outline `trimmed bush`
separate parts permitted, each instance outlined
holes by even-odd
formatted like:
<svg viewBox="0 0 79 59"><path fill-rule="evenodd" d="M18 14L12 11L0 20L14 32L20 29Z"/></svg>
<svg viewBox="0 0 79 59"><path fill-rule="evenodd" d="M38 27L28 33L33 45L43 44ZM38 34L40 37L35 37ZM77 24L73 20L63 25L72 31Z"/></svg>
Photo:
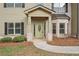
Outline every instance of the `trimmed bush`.
<svg viewBox="0 0 79 59"><path fill-rule="evenodd" d="M18 36L13 38L13 42L21 42L26 41L26 38L23 36Z"/></svg>
<svg viewBox="0 0 79 59"><path fill-rule="evenodd" d="M0 41L1 42L11 42L12 40L12 38L10 37L3 37L5 38L1 38Z"/></svg>

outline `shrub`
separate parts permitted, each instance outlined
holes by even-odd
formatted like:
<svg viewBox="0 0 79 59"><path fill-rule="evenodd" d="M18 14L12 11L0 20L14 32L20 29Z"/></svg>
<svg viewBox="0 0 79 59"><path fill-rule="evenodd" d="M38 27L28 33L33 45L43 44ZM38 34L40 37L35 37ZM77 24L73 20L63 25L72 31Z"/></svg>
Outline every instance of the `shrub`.
<svg viewBox="0 0 79 59"><path fill-rule="evenodd" d="M12 40L12 38L10 37L3 37L5 38L1 38L0 41L1 42L11 42Z"/></svg>
<svg viewBox="0 0 79 59"><path fill-rule="evenodd" d="M18 36L13 38L13 42L21 42L26 41L26 38L23 36Z"/></svg>

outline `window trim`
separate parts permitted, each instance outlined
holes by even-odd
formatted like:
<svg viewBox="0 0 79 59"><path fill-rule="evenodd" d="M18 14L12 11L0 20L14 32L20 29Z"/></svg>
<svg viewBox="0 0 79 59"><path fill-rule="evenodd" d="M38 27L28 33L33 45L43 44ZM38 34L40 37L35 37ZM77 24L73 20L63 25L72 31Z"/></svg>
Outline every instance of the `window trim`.
<svg viewBox="0 0 79 59"><path fill-rule="evenodd" d="M59 33L61 34L65 34L65 23L60 23L59 24ZM60 28L60 25L63 24L64 26L64 28ZM61 33L60 30L64 30L64 33Z"/></svg>
<svg viewBox="0 0 79 59"><path fill-rule="evenodd" d="M25 8L25 3L16 3L14 5L15 8ZM20 7L16 7L16 4L21 4L21 6ZM22 5L24 4L24 6Z"/></svg>
<svg viewBox="0 0 79 59"><path fill-rule="evenodd" d="M3 7L6 8L25 8L25 3L8 3L4 3ZM14 4L21 4L21 7L16 7L16 5ZM7 4L13 4L13 6L11 7L7 6Z"/></svg>
<svg viewBox="0 0 79 59"><path fill-rule="evenodd" d="M4 8L14 8L14 3L4 3ZM6 4L13 4L13 6L11 6L11 7Z"/></svg>
<svg viewBox="0 0 79 59"><path fill-rule="evenodd" d="M66 3L54 3L53 5L53 9L57 12L55 13L66 13Z"/></svg>
<svg viewBox="0 0 79 59"><path fill-rule="evenodd" d="M7 24L7 34L12 35L12 34L9 34L9 29L13 29L13 33L14 35L14 28L9 28L9 24L12 23L14 27L14 23L10 22L8 23Z"/></svg>
<svg viewBox="0 0 79 59"><path fill-rule="evenodd" d="M66 19L58 19L56 20L52 20L52 23L56 23L56 31L57 31L55 36L60 37L64 37L65 35L66 33L67 35L69 30L68 29L67 23L68 23L70 22ZM64 34L60 34L59 29L59 25L60 23L64 23L65 25L65 29Z"/></svg>
<svg viewBox="0 0 79 59"><path fill-rule="evenodd" d="M14 22L16 23L13 22L8 22L7 25L7 35L23 35L21 34L22 32L22 25L21 24L22 22ZM9 24L12 23L13 23L14 28L13 29L13 34L9 34ZM16 25L14 24L19 23L20 23L20 33L16 33L16 28L15 27ZM23 23L24 23L25 22L23 22Z"/></svg>
<svg viewBox="0 0 79 59"><path fill-rule="evenodd" d="M16 26L16 23L18 23L20 24L20 28L17 28L15 27L14 31L15 29L15 34L17 34L16 32L16 29L20 29L20 33L17 33L20 34L21 34L21 23L17 22L16 21L15 26Z"/></svg>

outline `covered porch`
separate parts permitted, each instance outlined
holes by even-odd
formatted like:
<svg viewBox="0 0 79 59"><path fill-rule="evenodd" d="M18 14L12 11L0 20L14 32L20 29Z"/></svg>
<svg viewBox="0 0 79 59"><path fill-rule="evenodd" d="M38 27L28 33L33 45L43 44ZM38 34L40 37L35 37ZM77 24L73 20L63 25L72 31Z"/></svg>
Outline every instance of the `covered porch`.
<svg viewBox="0 0 79 59"><path fill-rule="evenodd" d="M52 41L53 37L52 28L52 15L55 16L52 14L56 13L54 11L44 6L40 5L36 6L30 9L24 11L24 12L27 17L28 22L26 23L28 23L27 28L27 40L29 41L31 41L35 38L37 38L40 39L38 38L43 39L44 38L48 41Z"/></svg>

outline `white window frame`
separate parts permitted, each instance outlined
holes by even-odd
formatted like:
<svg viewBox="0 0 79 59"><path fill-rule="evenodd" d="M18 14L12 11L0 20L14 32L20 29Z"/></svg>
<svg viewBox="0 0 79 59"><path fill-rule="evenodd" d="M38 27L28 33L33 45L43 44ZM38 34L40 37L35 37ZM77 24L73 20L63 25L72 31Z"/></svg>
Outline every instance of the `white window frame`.
<svg viewBox="0 0 79 59"><path fill-rule="evenodd" d="M8 22L7 25L7 34L10 35L21 35L21 22L16 22L17 23L10 22ZM13 23L14 28L13 29L14 34L13 32L13 34L9 34L9 23ZM16 32L15 29L16 31L15 24L18 23L20 23L20 27L19 30L20 28L20 33L14 33Z"/></svg>
<svg viewBox="0 0 79 59"><path fill-rule="evenodd" d="M15 8L22 8L22 3L16 3L14 4ZM21 5L17 7L16 4L20 4Z"/></svg>
<svg viewBox="0 0 79 59"><path fill-rule="evenodd" d="M65 34L65 27L65 23L63 23L59 23L59 32L60 34ZM64 26L64 28L61 28L60 27L61 24L63 24ZM64 32L62 33L60 33L60 30L64 29L62 30L64 30Z"/></svg>
<svg viewBox="0 0 79 59"><path fill-rule="evenodd" d="M65 13L66 6L65 8L65 5L64 7L65 3L54 3L53 7L57 14L60 13Z"/></svg>
<svg viewBox="0 0 79 59"><path fill-rule="evenodd" d="M6 8L14 8L14 3L6 3ZM13 6L10 5L13 4Z"/></svg>
<svg viewBox="0 0 79 59"><path fill-rule="evenodd" d="M6 7L4 8L24 8L22 7L23 3L6 3ZM16 4L20 4L22 6L16 6ZM12 6L8 4L13 4L13 6Z"/></svg>
<svg viewBox="0 0 79 59"><path fill-rule="evenodd" d="M7 23L7 31L9 35L9 29L13 29L13 35L14 33L14 28L9 28L9 24L12 23L14 27L14 23L10 22L11 23ZM10 35L12 35L11 33Z"/></svg>
<svg viewBox="0 0 79 59"><path fill-rule="evenodd" d="M64 3L54 3L54 7L64 7L62 6L66 4Z"/></svg>
<svg viewBox="0 0 79 59"><path fill-rule="evenodd" d="M68 33L67 28L68 30L67 23L68 25L68 20L66 19L55 19L57 20L52 20L52 24L55 23L56 23L56 36L58 37L62 37L60 36L64 35ZM65 25L65 31L64 29L65 33L63 34L60 33L60 32L60 23L64 23ZM52 27L53 27L53 26L52 25Z"/></svg>
<svg viewBox="0 0 79 59"><path fill-rule="evenodd" d="M15 34L21 34L21 23L17 22L18 23L20 24L20 28L15 28ZM20 33L16 33L16 29L20 29ZM16 22L15 24L16 27Z"/></svg>

